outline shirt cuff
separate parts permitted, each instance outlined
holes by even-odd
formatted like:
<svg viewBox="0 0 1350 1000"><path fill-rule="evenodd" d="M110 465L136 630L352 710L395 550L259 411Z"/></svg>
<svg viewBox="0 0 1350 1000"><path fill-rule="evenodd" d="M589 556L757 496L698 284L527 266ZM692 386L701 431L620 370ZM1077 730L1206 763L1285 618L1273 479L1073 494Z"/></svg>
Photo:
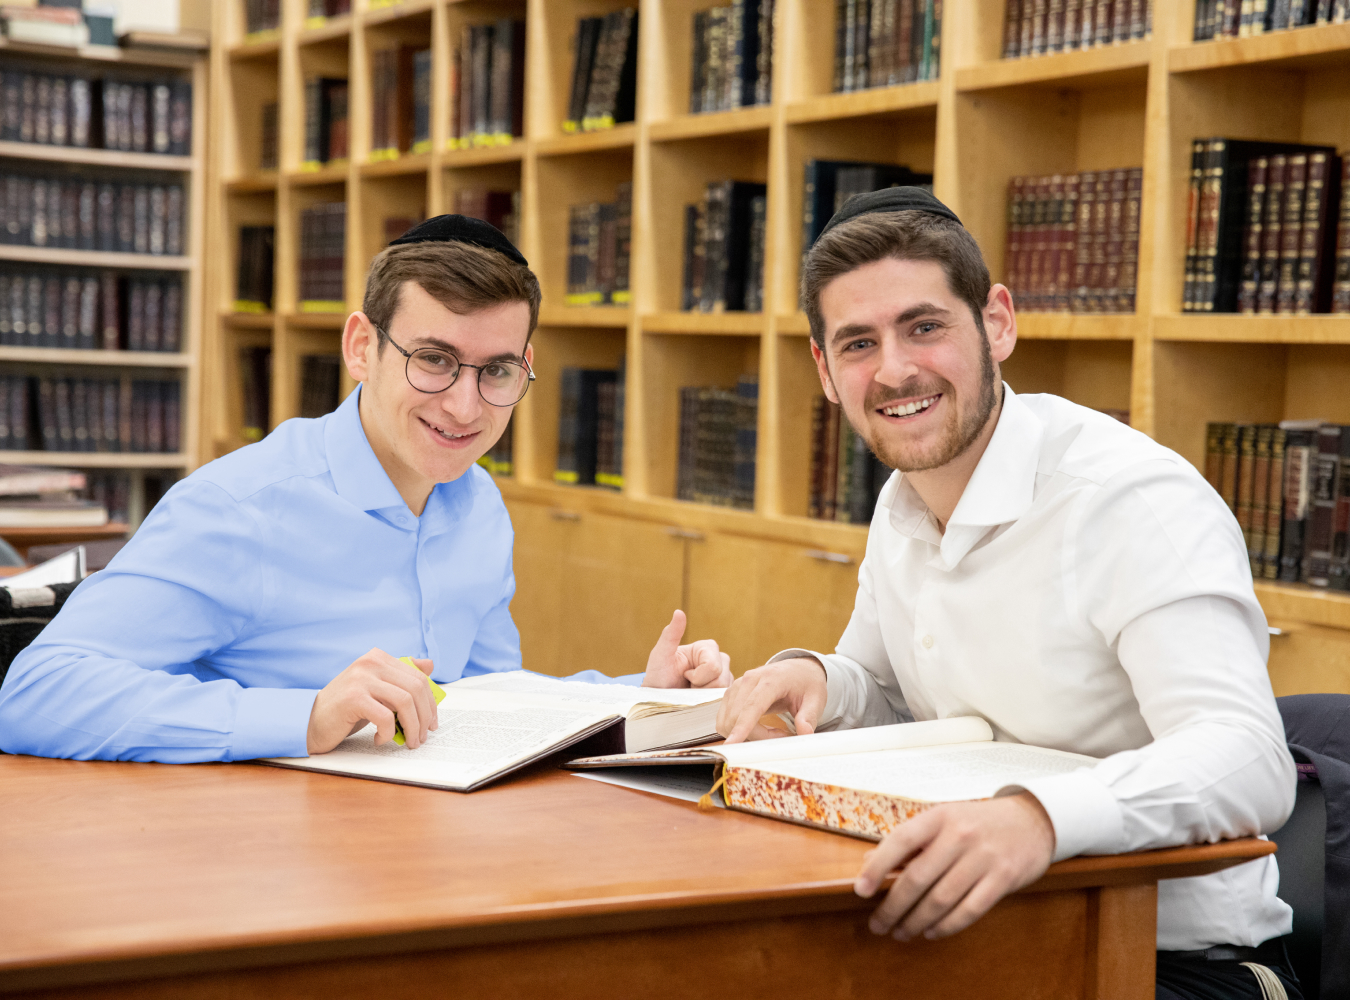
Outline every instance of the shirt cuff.
<svg viewBox="0 0 1350 1000"><path fill-rule="evenodd" d="M814 658L822 664L827 678L827 700L817 723L816 730L820 731L835 724L842 716L841 704L846 684L839 675L838 668L833 666L829 655L802 648L790 648L776 654L768 660L766 664L789 658L804 657Z"/></svg>
<svg viewBox="0 0 1350 1000"><path fill-rule="evenodd" d="M309 689L242 688L236 705L230 759L236 761L268 757L308 757L307 740L308 723L318 691Z"/></svg>
<svg viewBox="0 0 1350 1000"><path fill-rule="evenodd" d="M1056 845L1053 860L1058 861L1084 854L1118 854L1124 840L1123 814L1116 796L1087 767L1073 772L1032 779L1021 784L1007 786L998 792L999 796L1028 791L1036 797L1050 818L1056 837Z"/></svg>

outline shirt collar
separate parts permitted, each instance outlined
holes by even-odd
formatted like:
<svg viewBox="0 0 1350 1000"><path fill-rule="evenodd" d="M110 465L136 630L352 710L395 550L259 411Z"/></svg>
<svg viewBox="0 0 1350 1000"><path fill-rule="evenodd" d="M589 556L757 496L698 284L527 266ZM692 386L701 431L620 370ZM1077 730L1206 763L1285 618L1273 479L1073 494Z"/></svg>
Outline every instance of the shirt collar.
<svg viewBox="0 0 1350 1000"><path fill-rule="evenodd" d="M359 411L360 384L328 418L324 433L325 447L331 475L337 494L359 510L373 511L406 505L373 451L362 426Z"/></svg>

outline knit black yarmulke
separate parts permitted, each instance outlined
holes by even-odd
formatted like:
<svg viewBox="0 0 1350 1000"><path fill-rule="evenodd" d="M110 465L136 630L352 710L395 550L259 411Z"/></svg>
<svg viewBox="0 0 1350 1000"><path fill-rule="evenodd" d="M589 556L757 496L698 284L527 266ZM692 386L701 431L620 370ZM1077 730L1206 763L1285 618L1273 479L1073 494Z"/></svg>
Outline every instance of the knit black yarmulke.
<svg viewBox="0 0 1350 1000"><path fill-rule="evenodd" d="M843 222L861 215L882 212L919 211L941 216L960 224L960 220L951 210L923 188L911 186L898 186L853 196L833 216L822 231L822 235Z"/></svg>
<svg viewBox="0 0 1350 1000"><path fill-rule="evenodd" d="M497 251L516 263L528 267L528 262L504 234L485 221L457 214L447 214L434 217L418 224L389 245L397 245L427 242L459 242Z"/></svg>

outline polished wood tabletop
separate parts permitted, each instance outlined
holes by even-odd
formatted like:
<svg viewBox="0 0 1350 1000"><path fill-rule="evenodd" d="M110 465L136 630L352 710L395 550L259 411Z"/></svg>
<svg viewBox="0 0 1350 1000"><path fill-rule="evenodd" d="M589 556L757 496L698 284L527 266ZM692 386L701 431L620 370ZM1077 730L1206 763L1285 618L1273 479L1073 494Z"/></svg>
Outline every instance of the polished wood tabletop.
<svg viewBox="0 0 1350 1000"><path fill-rule="evenodd" d="M794 914L855 910L861 926L871 905L851 893L868 842L730 811L702 812L688 804L579 778L547 762L482 791L462 794L248 764L173 765L65 761L0 755L0 992L180 973L475 946ZM1271 844L1250 840L1108 858L1082 858L1056 864L1029 892L1052 893L1083 886L1134 885L1217 870L1274 850Z"/></svg>

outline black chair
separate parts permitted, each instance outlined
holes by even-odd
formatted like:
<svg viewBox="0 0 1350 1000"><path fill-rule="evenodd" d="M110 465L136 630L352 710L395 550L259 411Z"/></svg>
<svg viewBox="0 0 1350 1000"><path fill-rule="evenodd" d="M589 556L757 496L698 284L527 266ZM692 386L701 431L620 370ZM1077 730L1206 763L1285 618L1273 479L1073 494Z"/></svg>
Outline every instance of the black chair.
<svg viewBox="0 0 1350 1000"><path fill-rule="evenodd" d="M1279 845L1280 897L1293 908L1293 931L1286 941L1289 955L1307 1000L1350 997L1350 694L1312 694L1277 698L1291 752L1300 769L1295 808L1285 826L1270 836Z"/></svg>

